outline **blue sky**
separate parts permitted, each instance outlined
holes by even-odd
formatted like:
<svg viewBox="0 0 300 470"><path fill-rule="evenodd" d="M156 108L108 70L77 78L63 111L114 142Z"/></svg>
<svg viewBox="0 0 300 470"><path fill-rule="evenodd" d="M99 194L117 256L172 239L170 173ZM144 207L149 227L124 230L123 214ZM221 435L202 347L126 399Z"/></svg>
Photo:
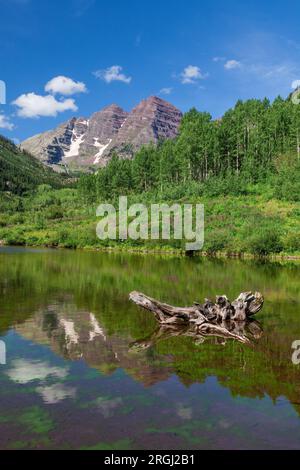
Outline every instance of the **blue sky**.
<svg viewBox="0 0 300 470"><path fill-rule="evenodd" d="M185 111L194 106L198 109L208 111L215 117L219 117L239 99L285 96L291 91L292 83L300 79L300 5L298 0L275 1L261 0L217 0L213 2L194 0L113 0L0 0L0 80L5 81L7 88L7 105L0 105L0 133L19 140L54 127L74 115L87 116L109 104L116 103L130 111L141 99L151 95L159 95Z"/></svg>

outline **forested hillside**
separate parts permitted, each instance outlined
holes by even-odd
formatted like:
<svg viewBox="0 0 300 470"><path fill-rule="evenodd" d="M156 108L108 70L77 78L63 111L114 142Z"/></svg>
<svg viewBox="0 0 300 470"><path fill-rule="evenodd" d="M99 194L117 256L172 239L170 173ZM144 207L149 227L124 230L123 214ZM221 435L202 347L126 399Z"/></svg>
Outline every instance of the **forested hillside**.
<svg viewBox="0 0 300 470"><path fill-rule="evenodd" d="M198 195L235 194L247 194L250 185L265 183L274 183L274 196L295 201L300 200L300 105L295 105L290 99L284 100L279 97L272 104L267 100L250 100L246 102L238 101L235 107L227 112L222 119L214 121L210 114L193 109L183 117L178 138L161 143L158 147L145 147L140 150L132 161L119 159L116 154L110 164L95 175L82 178L81 189L90 199L108 198L116 194L135 193L154 190L163 196L170 192L176 197L194 194Z"/></svg>
<svg viewBox="0 0 300 470"><path fill-rule="evenodd" d="M0 191L10 192L16 194L21 194L36 187L40 184L46 183L56 188L61 187L62 185L62 178L51 170L40 163L32 156L24 151L20 151L19 148L10 141L1 136L0 137Z"/></svg>

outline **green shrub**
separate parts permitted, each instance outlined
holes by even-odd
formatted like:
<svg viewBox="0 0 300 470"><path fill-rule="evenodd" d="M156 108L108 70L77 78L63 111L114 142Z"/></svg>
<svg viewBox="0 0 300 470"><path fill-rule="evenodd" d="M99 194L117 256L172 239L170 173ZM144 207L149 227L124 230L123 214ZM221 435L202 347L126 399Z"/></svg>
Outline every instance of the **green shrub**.
<svg viewBox="0 0 300 470"><path fill-rule="evenodd" d="M25 217L23 213L18 213L18 212L13 214L8 217L8 224L15 225L20 225L24 223L25 219Z"/></svg>
<svg viewBox="0 0 300 470"><path fill-rule="evenodd" d="M248 194L247 185L247 180L241 175L236 175L228 174L228 175L210 178L207 182L204 183L204 195L211 197L221 196L228 195L235 195L235 196Z"/></svg>
<svg viewBox="0 0 300 470"><path fill-rule="evenodd" d="M4 236L5 241L7 245L22 246L26 244L25 238L22 232L16 231L18 230L14 230L12 231L11 231Z"/></svg>
<svg viewBox="0 0 300 470"><path fill-rule="evenodd" d="M8 217L6 215L2 214L0 216L0 227L6 227L8 224Z"/></svg>
<svg viewBox="0 0 300 470"><path fill-rule="evenodd" d="M60 206L54 205L55 206L51 206L46 212L46 215L47 219L52 220L62 219L64 216L64 211Z"/></svg>
<svg viewBox="0 0 300 470"><path fill-rule="evenodd" d="M300 232L296 233L297 232L292 232L288 234L287 235L284 241L285 249L289 252L300 252Z"/></svg>
<svg viewBox="0 0 300 470"><path fill-rule="evenodd" d="M45 228L45 220L41 213L37 213L35 216L35 226L37 229L41 229Z"/></svg>
<svg viewBox="0 0 300 470"><path fill-rule="evenodd" d="M267 229L262 228L258 228L257 232L249 237L246 241L247 252L248 251L253 254L259 256L266 256L270 254L276 254L282 252L284 248L281 240L280 233L274 229L269 228Z"/></svg>
<svg viewBox="0 0 300 470"><path fill-rule="evenodd" d="M224 230L215 230L205 235L205 240L204 249L208 254L212 254L212 255L217 253L228 249L230 242L229 234Z"/></svg>
<svg viewBox="0 0 300 470"><path fill-rule="evenodd" d="M281 167L277 176L275 179L275 184L274 195L279 199L298 202L300 199L300 163L299 162L289 165L285 165Z"/></svg>

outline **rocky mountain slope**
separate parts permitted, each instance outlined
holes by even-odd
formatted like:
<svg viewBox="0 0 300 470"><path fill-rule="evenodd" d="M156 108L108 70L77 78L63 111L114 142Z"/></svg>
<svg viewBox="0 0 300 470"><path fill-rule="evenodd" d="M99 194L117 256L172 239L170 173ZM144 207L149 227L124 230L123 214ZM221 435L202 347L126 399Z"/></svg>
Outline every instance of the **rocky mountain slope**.
<svg viewBox="0 0 300 470"><path fill-rule="evenodd" d="M129 113L114 104L105 108L88 118L73 118L55 129L32 137L22 143L22 148L33 154L45 164L50 166L59 171L64 167L79 168L89 168L101 166L105 166L114 152L125 158L130 158L143 145L151 143L157 143L161 140L175 138L183 115L176 107L158 97L150 97L142 102Z"/></svg>
<svg viewBox="0 0 300 470"><path fill-rule="evenodd" d="M135 355L129 346L134 343L134 338L126 335L122 338L109 333L94 313L78 310L74 303L72 311L68 306L52 304L36 312L26 321L16 325L16 330L19 335L32 342L49 346L57 355L71 361L84 360L90 367L95 368L104 374L108 375L121 368L125 370L138 381L145 386L151 386L160 381L166 380L171 374L171 367L162 367L154 361L150 361L146 351L141 350Z"/></svg>

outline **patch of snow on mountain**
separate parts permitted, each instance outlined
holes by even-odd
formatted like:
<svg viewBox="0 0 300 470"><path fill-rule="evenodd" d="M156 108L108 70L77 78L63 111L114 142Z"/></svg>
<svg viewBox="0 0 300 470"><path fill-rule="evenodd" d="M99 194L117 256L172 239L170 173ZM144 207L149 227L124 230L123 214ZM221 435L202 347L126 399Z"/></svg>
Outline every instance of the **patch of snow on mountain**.
<svg viewBox="0 0 300 470"><path fill-rule="evenodd" d="M101 148L103 145L99 142L99 138L95 138L94 136L94 146L98 148Z"/></svg>
<svg viewBox="0 0 300 470"><path fill-rule="evenodd" d="M78 122L79 124L86 125L88 128L89 124L89 120L82 120Z"/></svg>
<svg viewBox="0 0 300 470"><path fill-rule="evenodd" d="M75 326L73 321L69 321L61 318L60 323L64 329L66 338L68 344L78 344L79 340L79 336L76 332L75 330Z"/></svg>
<svg viewBox="0 0 300 470"><path fill-rule="evenodd" d="M82 136L77 136L73 130L73 135L71 145L69 151L65 152L64 155L65 158L75 157L79 155L79 152L80 146L83 142L85 137L85 134L80 135Z"/></svg>
<svg viewBox="0 0 300 470"><path fill-rule="evenodd" d="M127 119L127 117L121 125L120 128L124 128L123 127L126 122Z"/></svg>
<svg viewBox="0 0 300 470"><path fill-rule="evenodd" d="M99 151L95 156L94 164L98 164L99 163L101 158L103 154L110 144L112 140L111 138L108 143L105 145L100 144L97 138L97 146L95 141L95 143L94 145L100 149ZM96 139L94 140L96 141Z"/></svg>
<svg viewBox="0 0 300 470"><path fill-rule="evenodd" d="M92 326L92 331L90 331L90 341L92 341L96 338L94 337L100 336L105 340L103 341L107 341L107 338L103 330L100 326L94 314L91 313L90 316L90 322Z"/></svg>

